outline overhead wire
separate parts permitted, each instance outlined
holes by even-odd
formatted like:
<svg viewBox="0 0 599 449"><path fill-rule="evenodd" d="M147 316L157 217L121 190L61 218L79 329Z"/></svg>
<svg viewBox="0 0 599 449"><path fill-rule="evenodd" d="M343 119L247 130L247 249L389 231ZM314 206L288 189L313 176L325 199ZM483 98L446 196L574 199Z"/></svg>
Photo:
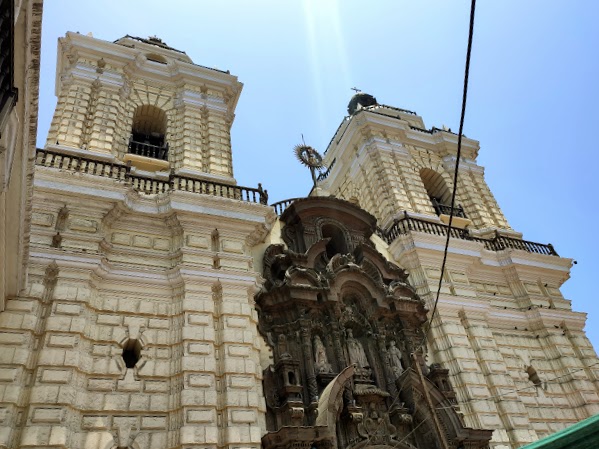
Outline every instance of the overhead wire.
<svg viewBox="0 0 599 449"><path fill-rule="evenodd" d="M468 42L465 67L462 101L460 122L458 136L458 141L454 171L453 184L450 207L450 214L447 229L447 235L444 250L440 276L433 309L428 324L427 329L419 346L418 349L422 348L426 341L429 333L431 329L433 320L437 309L440 296L447 258L454 213L455 201L457 190L459 167L461 156L461 151L462 141L467 99L468 84L473 35L475 12L476 0L472 0L471 5Z"/></svg>
<svg viewBox="0 0 599 449"><path fill-rule="evenodd" d="M494 400L506 395L532 388L539 388L535 385L531 385L526 387L518 389L510 390L501 394L485 398L475 398L468 401L462 401L460 404L476 402L495 401ZM565 374L551 379L544 382L544 384L562 384L565 382L556 382L558 380L576 373L599 365L599 361L588 366L571 371ZM417 429L432 418L432 415L429 415L415 426L415 427L400 440L391 447L395 449L408 439ZM434 408L436 411L449 410L455 410L455 405L438 406Z"/></svg>
<svg viewBox="0 0 599 449"><path fill-rule="evenodd" d="M433 318L436 310L442 284L443 274L445 267L448 250L450 234L453 219L459 164L461 152L461 146L464 120L465 115L468 80L469 73L470 59L472 44L476 0L472 0L470 14L469 33L467 50L463 92L461 116L460 121L454 178L453 188L451 200L451 210L447 233L447 237L444 250L444 254L441 271L441 275L434 306L428 326L422 341L416 350L421 348L426 340L429 331L431 327ZM391 409L398 401L408 376L405 376L400 386L400 389L389 407ZM425 420L424 420L405 437L402 442L418 428ZM366 447L370 441L371 437L368 437Z"/></svg>
<svg viewBox="0 0 599 449"><path fill-rule="evenodd" d="M442 262L438 286L432 311L427 327L422 340L416 349L417 351L423 347L429 335L438 306L446 264L453 222L457 189L462 142L466 108L471 54L472 47L475 13L476 0L471 0L471 6L469 28L468 42L464 75L462 102L460 121L452 190L449 221L447 227L447 233ZM495 401L507 395L533 388L538 388L538 385L531 385L526 387L511 390L492 396L485 398L474 398L459 403L463 404L476 402ZM553 384L558 380L576 373L593 367L599 365L599 362L593 364L567 373L547 381L543 382L544 385ZM417 429L431 418L432 415L424 419L406 435L393 446L396 447L406 441ZM390 408L396 404L405 385L408 377L406 375L400 385L399 391L391 403ZM435 410L455 409L454 405L449 406L435 407ZM371 437L369 436L367 443L369 443ZM564 382L556 382L561 385Z"/></svg>
<svg viewBox="0 0 599 449"><path fill-rule="evenodd" d="M480 402L493 401L507 395L519 392L533 388L539 388L539 386L534 384L522 388L509 390L499 394L485 398L473 398L462 401L460 401L460 404L467 404L475 402ZM599 361L590 365L569 372L563 375L555 377L549 380L542 382L542 384L547 385L556 384L560 385L566 382L555 382L558 380L584 370L599 366Z"/></svg>

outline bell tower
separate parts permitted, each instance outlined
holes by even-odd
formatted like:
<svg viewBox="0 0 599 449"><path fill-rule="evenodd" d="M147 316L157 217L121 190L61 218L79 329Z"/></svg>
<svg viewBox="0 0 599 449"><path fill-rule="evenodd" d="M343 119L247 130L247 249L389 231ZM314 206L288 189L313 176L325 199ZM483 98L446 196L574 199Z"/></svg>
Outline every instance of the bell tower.
<svg viewBox="0 0 599 449"><path fill-rule="evenodd" d="M56 88L58 100L47 144L36 152L32 198L30 249L27 286L8 302L0 317L0 379L6 392L0 399L0 447L125 448L260 448L260 437L266 426L259 362L261 347L253 298L259 288L260 276L254 269L252 248L264 240L275 218L263 189L238 186L233 177L229 131L242 85L229 73L194 64L188 56L154 37L146 39L127 36L112 43L74 33L60 39Z"/></svg>
<svg viewBox="0 0 599 449"><path fill-rule="evenodd" d="M242 88L236 77L226 72L197 65L183 52L169 46L157 37L143 38L126 36L112 43L75 33L69 33L60 39L56 85L57 104L47 141L47 149L94 153L110 160L129 162L135 169L150 172L175 171L233 183L230 133L235 107Z"/></svg>
<svg viewBox="0 0 599 449"><path fill-rule="evenodd" d="M446 367L467 425L476 428L496 429L490 445L497 448L518 447L541 438L599 412L599 376L597 356L584 332L585 314L573 311L569 300L563 297L559 287L568 279L572 260L559 256L553 245L524 240L522 234L511 228L484 179L484 168L477 164L480 142L463 136L453 226L448 229L458 136L448 128L426 128L422 118L414 112L381 104L371 95L359 91L349 102L347 117L342 121L325 154L324 161L327 170L320 175L316 191L350 201L376 216L379 228L374 239L381 250L387 251L394 262L409 272L409 282L427 305L431 327L426 343L431 363ZM441 272L445 242L450 233L446 268ZM435 316L430 316L440 285L439 301Z"/></svg>
<svg viewBox="0 0 599 449"><path fill-rule="evenodd" d="M381 227L386 227L405 211L415 216L445 217L449 211L457 147L457 135L448 129L426 129L422 118L414 112L394 107L378 104L376 98L368 94L360 92L353 96L348 105L348 115L341 124L327 149L325 163L330 168L319 184L320 188L347 200L358 201L361 207L376 216ZM456 220L459 225L472 224L476 229L486 232L498 230L511 234L511 229L484 179L484 169L475 163L480 146L477 140L462 138L462 160L460 164L460 184L456 199L458 206L457 216L468 221Z"/></svg>

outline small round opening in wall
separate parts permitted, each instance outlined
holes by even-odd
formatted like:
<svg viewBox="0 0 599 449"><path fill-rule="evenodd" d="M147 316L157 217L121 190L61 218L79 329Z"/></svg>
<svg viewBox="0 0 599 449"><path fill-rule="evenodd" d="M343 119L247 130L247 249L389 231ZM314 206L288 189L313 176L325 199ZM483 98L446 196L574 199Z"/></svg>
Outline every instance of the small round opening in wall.
<svg viewBox="0 0 599 449"><path fill-rule="evenodd" d="M142 348L140 342L136 339L128 339L123 346L123 350L122 355L124 361L127 368L133 368L137 363L141 357L141 350Z"/></svg>

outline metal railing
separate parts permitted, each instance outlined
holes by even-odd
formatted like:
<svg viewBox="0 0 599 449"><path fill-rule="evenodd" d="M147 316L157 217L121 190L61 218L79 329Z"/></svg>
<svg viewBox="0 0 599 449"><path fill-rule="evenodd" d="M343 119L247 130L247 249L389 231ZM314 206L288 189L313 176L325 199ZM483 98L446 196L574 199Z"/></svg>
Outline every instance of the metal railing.
<svg viewBox="0 0 599 449"><path fill-rule="evenodd" d="M36 165L54 168L93 175L98 176L106 177L123 181L129 174L129 167L123 164L103 161L86 158L79 156L69 155L43 149L37 149L36 156Z"/></svg>
<svg viewBox="0 0 599 449"><path fill-rule="evenodd" d="M130 140L128 146L128 150L130 154L134 154L140 156L156 159L167 161L168 159L168 142L161 146L151 145L153 144L146 143Z"/></svg>
<svg viewBox="0 0 599 449"><path fill-rule="evenodd" d="M485 239L472 236L468 230L456 228L449 229L450 237L460 239L473 241L483 243L485 248L492 251L501 251L509 248L521 250L531 253L559 256L552 245L539 243L498 235L491 239ZM376 233L389 244L393 242L397 237L413 232L422 232L442 236L447 236L448 230L448 226L439 223L435 223L411 217L406 214L405 218L395 221L386 231L378 228Z"/></svg>
<svg viewBox="0 0 599 449"><path fill-rule="evenodd" d="M441 203L436 197L431 197L431 201L437 215L451 215L452 207L448 205ZM467 217L462 206L458 205L458 206L453 208L453 216L456 217L467 218Z"/></svg>
<svg viewBox="0 0 599 449"><path fill-rule="evenodd" d="M331 170L334 166L336 161L336 159L333 159L333 160L329 166L326 170L326 171L319 173L318 178L317 176L317 181L322 181L328 178L329 174L330 174Z"/></svg>
<svg viewBox="0 0 599 449"><path fill-rule="evenodd" d="M160 194L172 191L185 191L200 194L215 196L253 203L267 204L268 194L260 184L255 188L232 185L178 175L172 172L167 179L160 179L131 173L131 166L119 163L104 161L56 152L45 149L37 149L36 156L36 165L46 167L103 177L125 182L138 191L145 194Z"/></svg>
<svg viewBox="0 0 599 449"><path fill-rule="evenodd" d="M384 230L377 226L374 232L389 245L401 235L405 235L411 232L421 232L441 236L447 236L448 230L451 238L466 240L482 243L487 250L496 251L504 250L508 248L522 250L530 253L559 256L552 244L545 244L503 236L496 234L494 238L488 239L472 236L468 230L453 227L450 229L447 225L428 221L411 217L405 212L404 218L396 220L388 229ZM301 198L290 198L270 205L274 208L276 214L280 217L290 204Z"/></svg>
<svg viewBox="0 0 599 449"><path fill-rule="evenodd" d="M243 201L256 203L267 204L268 196L266 192L259 183L258 188L254 188L231 185L193 178L175 175L172 179L172 183L174 190L179 190L208 195L218 196Z"/></svg>

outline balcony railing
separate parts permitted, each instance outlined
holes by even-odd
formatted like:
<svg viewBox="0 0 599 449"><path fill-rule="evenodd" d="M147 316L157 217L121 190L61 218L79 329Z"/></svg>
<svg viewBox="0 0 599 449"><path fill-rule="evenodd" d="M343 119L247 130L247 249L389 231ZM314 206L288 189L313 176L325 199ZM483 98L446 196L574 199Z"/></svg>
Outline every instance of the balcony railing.
<svg viewBox="0 0 599 449"><path fill-rule="evenodd" d="M167 179L160 179L132 174L130 165L112 162L101 161L88 158L60 153L44 149L38 149L36 155L36 165L46 167L103 177L125 182L141 193L150 194L159 194L171 191L185 191L200 194L215 196L253 203L268 204L268 194L259 183L258 188L243 187L183 176L171 173Z"/></svg>
<svg viewBox="0 0 599 449"><path fill-rule="evenodd" d="M496 251L504 250L509 248L521 250L531 253L559 256L552 245L539 243L498 235L491 239L485 239L472 236L468 230L453 228L449 229L450 237L460 239L473 241L482 243L487 250ZM386 230L377 229L377 234L390 245L398 236L407 234L411 232L422 232L442 236L447 236L448 230L448 226L438 223L434 223L423 220L410 217L406 214L405 218L396 221Z"/></svg>
<svg viewBox="0 0 599 449"><path fill-rule="evenodd" d="M411 232L422 232L446 237L449 229L451 238L466 240L482 243L487 250L496 251L504 250L508 248L522 250L530 253L559 256L552 244L544 244L498 235L491 239L485 239L478 237L472 236L468 230L452 227L450 228L444 224L431 222L411 217L405 212L404 218L397 220L386 230L377 227L374 232L389 245L401 235L405 235ZM292 198L271 204L279 218L289 205L300 198Z"/></svg>
<svg viewBox="0 0 599 449"><path fill-rule="evenodd" d="M161 146L158 146L147 143L130 140L128 146L128 150L130 154L134 154L140 156L156 159L167 161L168 159L168 142Z"/></svg>
<svg viewBox="0 0 599 449"><path fill-rule="evenodd" d="M288 206L296 200L300 199L302 198L290 198L292 199L288 199L275 203L271 204L271 207L273 207L277 216L281 216Z"/></svg>
<svg viewBox="0 0 599 449"><path fill-rule="evenodd" d="M431 201L437 215L451 215L451 211L452 209L450 205L443 204L436 198L432 196ZM462 206L458 205L459 206L453 208L453 217L467 218Z"/></svg>
<svg viewBox="0 0 599 449"><path fill-rule="evenodd" d="M329 166L326 170L326 171L319 173L318 178L317 176L317 181L322 181L328 178L329 175L331 171L335 164L336 160L337 159L333 159L333 160Z"/></svg>

